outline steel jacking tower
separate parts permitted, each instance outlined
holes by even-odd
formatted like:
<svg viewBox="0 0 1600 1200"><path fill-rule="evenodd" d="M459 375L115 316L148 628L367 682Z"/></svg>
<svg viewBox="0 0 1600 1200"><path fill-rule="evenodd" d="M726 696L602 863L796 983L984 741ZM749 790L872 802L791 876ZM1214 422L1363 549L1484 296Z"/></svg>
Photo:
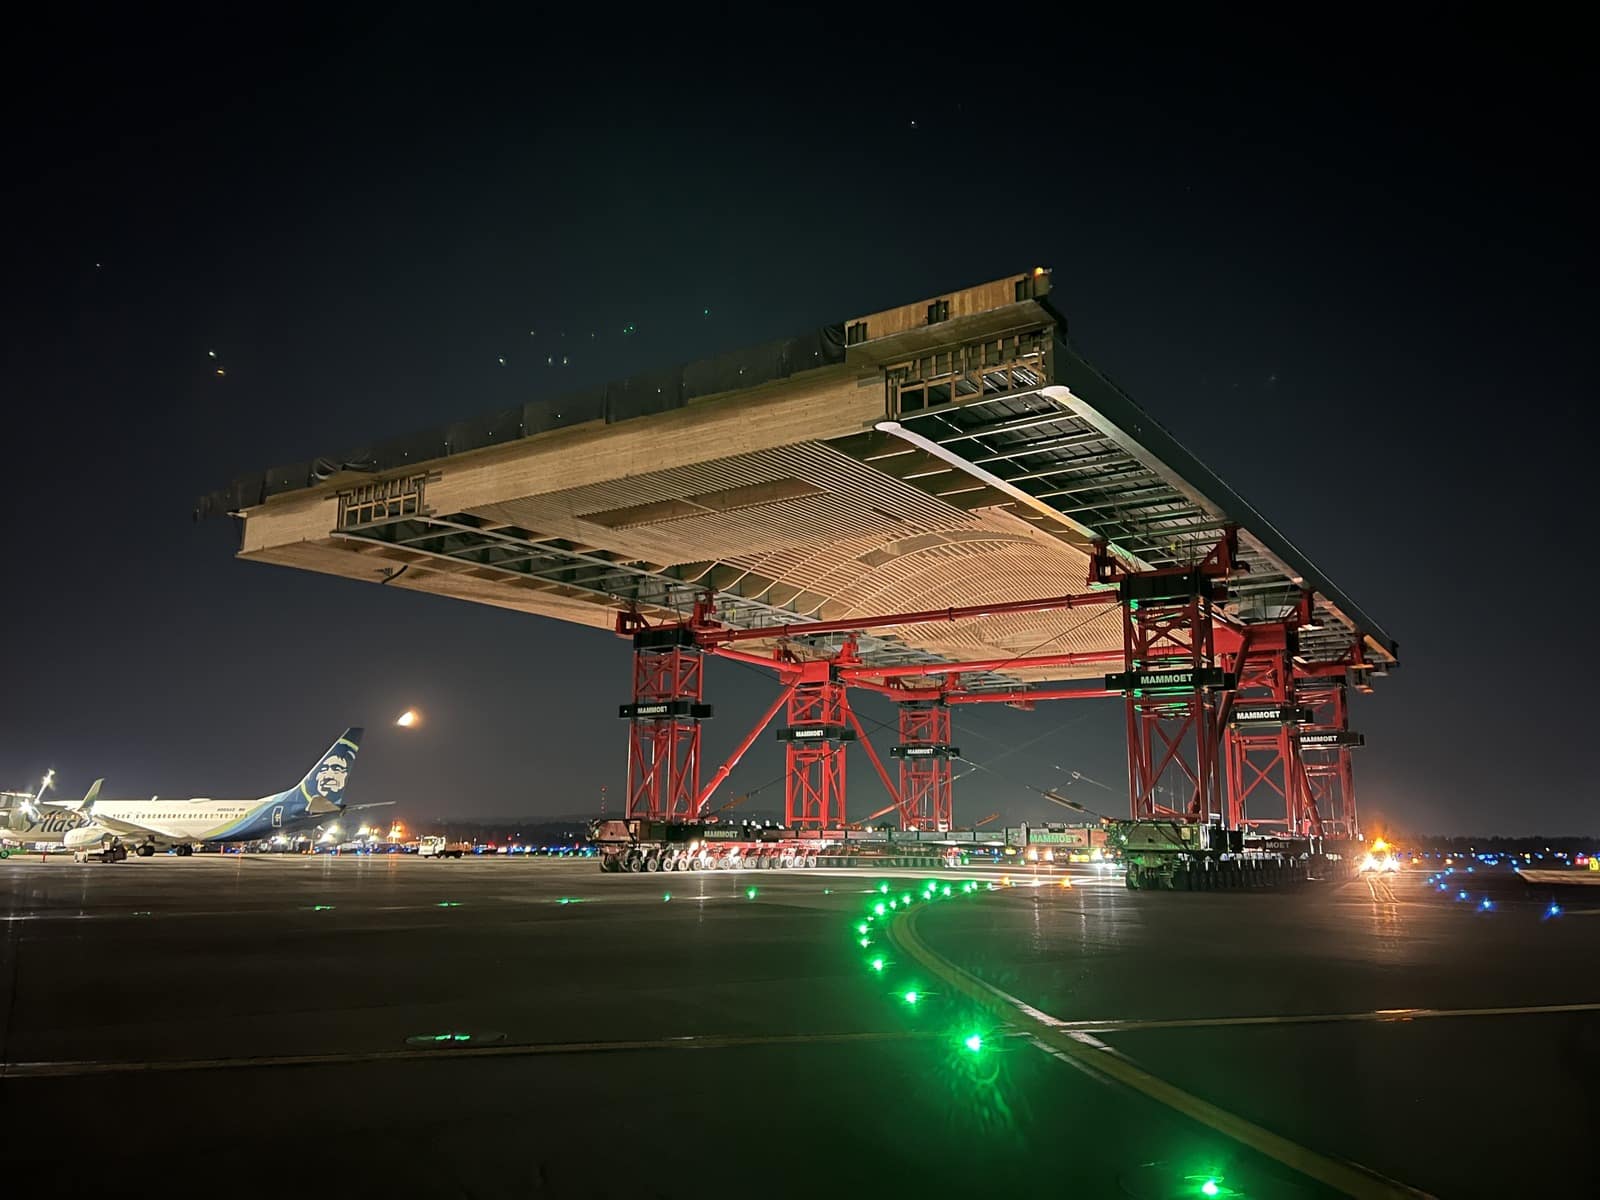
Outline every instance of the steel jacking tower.
<svg viewBox="0 0 1600 1200"><path fill-rule="evenodd" d="M900 824L903 829L943 832L953 828L952 760L961 752L952 742L950 709L944 698L928 701L909 701L898 704L899 742L890 749L892 757L899 759Z"/></svg>
<svg viewBox="0 0 1600 1200"><path fill-rule="evenodd" d="M801 664L787 702L787 723L775 732L785 744L785 823L790 828L823 829L842 827L846 819L846 747L856 736L844 684L837 679L832 661L822 660Z"/></svg>
<svg viewBox="0 0 1600 1200"><path fill-rule="evenodd" d="M1355 799L1352 751L1364 745L1364 734L1349 730L1348 684L1344 678L1314 677L1303 684L1298 695L1303 721L1296 731L1296 740L1312 802L1319 814L1325 836L1350 839L1360 836Z"/></svg>
<svg viewBox="0 0 1600 1200"><path fill-rule="evenodd" d="M1123 693L1127 744L1130 815L1135 819L1163 818L1207 823L1226 819L1219 768L1219 695L1236 681L1217 665L1214 602L1221 594L1219 581L1231 571L1237 546L1231 534L1224 537L1197 567L1130 572L1113 556L1105 542L1097 543L1091 565L1091 584L1116 584L1123 621L1124 671L1106 676L1106 689Z"/></svg>
<svg viewBox="0 0 1600 1200"><path fill-rule="evenodd" d="M628 771L625 816L662 821L685 821L696 817L701 789L701 723L712 716L712 706L703 703L704 653L689 629L671 626L633 631L633 701L619 707L619 717L629 720Z"/></svg>
<svg viewBox="0 0 1600 1200"><path fill-rule="evenodd" d="M1297 652L1297 627L1291 623L1249 625L1237 633L1238 647L1223 655L1224 667L1236 678L1236 686L1227 696L1221 708L1228 793L1228 826L1274 827L1290 837L1323 836L1326 832L1320 806L1310 784L1300 742L1300 730L1313 719L1311 710L1300 705L1294 659Z"/></svg>

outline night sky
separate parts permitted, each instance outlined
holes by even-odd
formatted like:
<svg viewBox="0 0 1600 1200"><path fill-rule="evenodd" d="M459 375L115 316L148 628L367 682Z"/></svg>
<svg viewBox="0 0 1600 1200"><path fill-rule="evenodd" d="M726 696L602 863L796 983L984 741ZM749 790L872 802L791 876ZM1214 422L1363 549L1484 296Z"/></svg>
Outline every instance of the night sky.
<svg viewBox="0 0 1600 1200"><path fill-rule="evenodd" d="M190 521L194 498L243 474L738 347L1044 264L1080 350L1275 522L1401 643L1402 667L1356 704L1358 800L1368 820L1435 832L1600 832L1584 700L1595 656L1585 617L1596 579L1587 498L1593 265L1587 103L1576 54L1556 32L1375 25L1314 31L1198 26L1118 29L971 13L971 23L919 37L919 8L872 29L840 8L646 22L594 5L595 18L366 15L327 19L290 7L265 18L108 28L86 18L11 47L4 202L5 583L0 787L26 787L53 765L67 794L107 775L106 795L254 795L290 785L348 723L369 726L351 800L393 799L408 816L585 813L622 790L629 648L622 640L538 618L234 560L234 523ZM1106 813L1126 811L1120 709L1110 702L957 712L957 742L985 768L957 782L957 819L1061 816L1026 789L1086 775L1073 794ZM714 663L708 753L719 759L774 691L757 671ZM754 809L782 808L778 745L764 738L730 781ZM852 755L852 816L885 803L864 759ZM391 724L408 705L427 717L415 732Z"/></svg>

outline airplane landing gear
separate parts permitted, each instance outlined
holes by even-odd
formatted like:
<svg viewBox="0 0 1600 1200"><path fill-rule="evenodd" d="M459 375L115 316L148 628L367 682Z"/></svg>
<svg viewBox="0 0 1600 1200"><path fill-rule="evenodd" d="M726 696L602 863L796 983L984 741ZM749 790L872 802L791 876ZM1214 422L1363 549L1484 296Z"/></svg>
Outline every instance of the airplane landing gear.
<svg viewBox="0 0 1600 1200"><path fill-rule="evenodd" d="M191 856L193 852L193 847L183 843L175 848L178 856L183 857Z"/></svg>
<svg viewBox="0 0 1600 1200"><path fill-rule="evenodd" d="M148 842L137 847L137 854L141 857L151 857L155 854L155 849L153 845Z"/></svg>

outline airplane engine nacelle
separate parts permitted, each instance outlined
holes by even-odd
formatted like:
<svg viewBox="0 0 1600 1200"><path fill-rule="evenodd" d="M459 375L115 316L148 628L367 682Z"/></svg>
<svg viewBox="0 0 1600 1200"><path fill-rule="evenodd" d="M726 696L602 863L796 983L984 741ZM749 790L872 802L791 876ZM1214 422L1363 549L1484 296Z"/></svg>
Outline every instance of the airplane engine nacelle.
<svg viewBox="0 0 1600 1200"><path fill-rule="evenodd" d="M68 849L75 849L100 844L108 835L108 831L96 825L91 824L66 831L63 836L63 846Z"/></svg>

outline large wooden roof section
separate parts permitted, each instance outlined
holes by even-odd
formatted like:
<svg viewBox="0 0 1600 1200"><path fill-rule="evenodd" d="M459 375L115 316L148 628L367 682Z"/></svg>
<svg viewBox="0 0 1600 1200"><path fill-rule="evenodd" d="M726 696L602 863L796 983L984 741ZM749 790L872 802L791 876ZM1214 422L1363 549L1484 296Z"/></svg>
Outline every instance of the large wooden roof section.
<svg viewBox="0 0 1600 1200"><path fill-rule="evenodd" d="M1369 662L1393 663L1396 645L1267 522L1074 353L1048 297L1049 273L1031 272L828 327L806 336L348 454L255 476L200 502L243 518L241 557L492 605L605 629L629 608L655 621L686 615L698 596L713 592L722 620L745 629L1086 592L1090 539L1102 536L1129 565L1155 567L1198 561L1228 524L1237 524L1248 573L1230 582L1229 618L1242 622L1275 619L1312 591L1317 617L1301 648L1310 658L1342 659L1358 639ZM1117 650L1121 620L1114 605L877 629L862 644L867 662L894 664ZM1100 675L1104 664L991 672L991 682ZM792 642L801 653L829 651L837 639Z"/></svg>

